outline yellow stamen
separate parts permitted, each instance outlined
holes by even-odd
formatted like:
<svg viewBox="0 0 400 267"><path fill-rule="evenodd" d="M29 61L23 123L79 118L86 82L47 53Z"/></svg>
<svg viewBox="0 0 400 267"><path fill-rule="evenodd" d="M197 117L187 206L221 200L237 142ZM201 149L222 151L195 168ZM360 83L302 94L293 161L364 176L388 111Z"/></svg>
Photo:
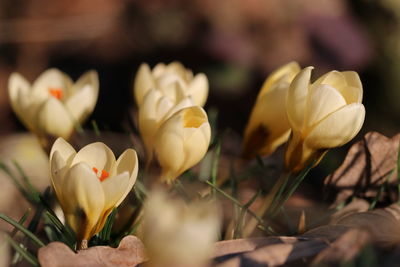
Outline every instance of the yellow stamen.
<svg viewBox="0 0 400 267"><path fill-rule="evenodd" d="M63 97L63 91L61 89L57 88L49 88L49 91L50 95L51 95L59 100Z"/></svg>

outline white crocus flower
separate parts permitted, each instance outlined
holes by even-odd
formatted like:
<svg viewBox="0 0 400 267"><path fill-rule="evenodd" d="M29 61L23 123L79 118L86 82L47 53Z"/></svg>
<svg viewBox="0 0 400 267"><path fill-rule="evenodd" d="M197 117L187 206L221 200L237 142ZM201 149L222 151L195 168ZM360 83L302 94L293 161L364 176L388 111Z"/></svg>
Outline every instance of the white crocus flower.
<svg viewBox="0 0 400 267"><path fill-rule="evenodd" d="M184 108L189 107L194 105L190 97L184 97L181 93L181 97L177 98L178 102L176 103L169 98L165 96L159 91L155 89L151 89L146 95L140 108L138 111L139 118L138 122L139 130L143 140L146 150L148 162L152 160L155 141L155 137L158 130L162 123L170 117L176 112ZM177 87L176 90L181 91L180 87Z"/></svg>
<svg viewBox="0 0 400 267"><path fill-rule="evenodd" d="M161 180L170 183L185 171L199 162L206 154L210 142L211 134L211 130L206 112L200 106L192 106L181 110L175 113L161 125L156 135L154 149L156 155L159 163L162 168Z"/></svg>
<svg viewBox="0 0 400 267"><path fill-rule="evenodd" d="M288 93L286 105L288 118L292 130L292 134L289 140L285 155L285 164L287 169L294 172L298 172L313 162L318 162L328 149L344 145L357 135L363 124L365 116L365 109L362 103L363 90L361 81L357 73L352 71L347 71L343 72L333 71L327 73L311 84L310 79L312 67L307 67L300 72L294 79L291 84Z"/></svg>
<svg viewBox="0 0 400 267"><path fill-rule="evenodd" d="M194 75L192 71L186 68L179 62L173 62L167 65L162 63L158 64L151 70L148 64L144 63L141 65L136 75L134 86L134 94L137 105L140 107L146 94L147 94L150 89L155 89L160 91L164 95L170 97L172 101L176 102L175 95L175 84L179 84L184 90L184 94L191 97L195 105L204 106L208 96L209 85L208 84L208 80L205 74L201 73Z"/></svg>
<svg viewBox="0 0 400 267"><path fill-rule="evenodd" d="M49 69L39 76L32 85L19 73L14 73L10 75L8 86L9 95L11 104L14 111L25 126L31 131L41 137L47 136L69 138L74 130L75 124L81 124L92 113L98 98L99 85L98 76L96 71L88 71L79 78L77 82L73 83L69 76L57 69Z"/></svg>
<svg viewBox="0 0 400 267"><path fill-rule="evenodd" d="M90 144L84 147L77 153L73 147L62 138L58 138L51 149L50 158L51 179L53 188L62 208L67 222L76 233L80 248L85 248L88 240L102 229L108 216L112 211L116 207L122 202L131 190L136 180L138 171L138 161L136 152L132 149L128 149L116 160L112 151L104 144L100 142Z"/></svg>
<svg viewBox="0 0 400 267"><path fill-rule="evenodd" d="M144 205L144 214L141 235L149 257L149 261L146 266L156 267L167 266L206 266L211 256L216 241L218 237L221 222L220 213L214 203L198 201L188 204L179 199L171 199L162 191L152 191Z"/></svg>

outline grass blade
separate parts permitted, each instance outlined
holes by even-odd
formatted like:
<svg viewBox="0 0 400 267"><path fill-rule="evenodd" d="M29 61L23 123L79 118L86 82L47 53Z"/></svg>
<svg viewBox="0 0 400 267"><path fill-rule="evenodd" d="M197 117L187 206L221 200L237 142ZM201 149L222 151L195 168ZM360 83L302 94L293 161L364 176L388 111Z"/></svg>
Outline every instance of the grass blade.
<svg viewBox="0 0 400 267"><path fill-rule="evenodd" d="M9 243L15 250L18 254L19 254L28 262L32 265L35 266L39 266L39 262L38 261L33 255L23 248L14 240L8 235L5 235L6 239Z"/></svg>
<svg viewBox="0 0 400 267"><path fill-rule="evenodd" d="M42 247L46 245L30 231L22 225L17 222L11 218L6 215L2 213L0 213L0 219L2 219L8 223L12 225L23 233L33 241L37 246Z"/></svg>

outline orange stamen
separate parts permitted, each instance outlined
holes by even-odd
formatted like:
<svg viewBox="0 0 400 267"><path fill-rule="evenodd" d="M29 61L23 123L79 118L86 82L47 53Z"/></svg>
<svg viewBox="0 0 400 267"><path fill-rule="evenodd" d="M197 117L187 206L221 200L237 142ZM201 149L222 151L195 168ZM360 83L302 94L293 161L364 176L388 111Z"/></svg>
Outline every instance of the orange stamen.
<svg viewBox="0 0 400 267"><path fill-rule="evenodd" d="M109 173L107 171L103 170L102 170L100 178L99 178L101 182L105 180L105 179L109 177Z"/></svg>
<svg viewBox="0 0 400 267"><path fill-rule="evenodd" d="M100 177L98 177L101 182L108 178L109 177L109 173L105 170L102 170L101 173ZM92 169L95 173L97 177L98 175L98 169L95 167L92 168Z"/></svg>
<svg viewBox="0 0 400 267"><path fill-rule="evenodd" d="M49 91L50 95L51 95L59 100L63 97L63 91L61 89L55 88L49 88Z"/></svg>

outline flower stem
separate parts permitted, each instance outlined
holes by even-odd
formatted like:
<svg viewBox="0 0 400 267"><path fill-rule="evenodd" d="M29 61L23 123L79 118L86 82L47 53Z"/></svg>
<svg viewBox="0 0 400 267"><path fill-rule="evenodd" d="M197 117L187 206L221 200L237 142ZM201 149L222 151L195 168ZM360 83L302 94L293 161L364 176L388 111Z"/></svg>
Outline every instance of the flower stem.
<svg viewBox="0 0 400 267"><path fill-rule="evenodd" d="M274 185L270 191L262 201L261 205L259 209L256 213L258 217L262 218L273 203L276 203L276 199L279 198L283 191L284 191L284 187L285 187L290 176L290 173L288 173L284 172L279 178ZM253 218L251 218L247 224L243 231L243 237L247 237L251 235L256 227L258 223L258 221Z"/></svg>
<svg viewBox="0 0 400 267"><path fill-rule="evenodd" d="M88 240L84 239L79 241L78 242L78 246L77 244L78 250L83 250L88 249Z"/></svg>

